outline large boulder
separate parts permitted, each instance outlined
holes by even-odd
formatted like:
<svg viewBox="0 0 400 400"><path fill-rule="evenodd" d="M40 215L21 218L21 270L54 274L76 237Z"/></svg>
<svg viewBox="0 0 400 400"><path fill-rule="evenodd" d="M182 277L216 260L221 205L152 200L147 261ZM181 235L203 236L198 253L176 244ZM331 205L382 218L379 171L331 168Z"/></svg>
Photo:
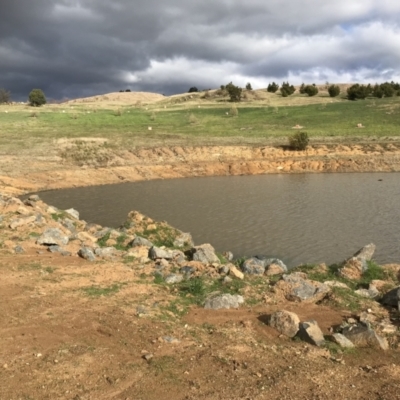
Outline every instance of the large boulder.
<svg viewBox="0 0 400 400"><path fill-rule="evenodd" d="M222 309L239 308L240 304L244 304L244 300L243 297L239 295L223 294L221 295L213 296L211 297L206 300L204 308L217 310L218 309Z"/></svg>
<svg viewBox="0 0 400 400"><path fill-rule="evenodd" d="M37 240L38 245L39 244L48 245L56 245L63 246L68 244L69 240L68 236L64 235L62 231L60 229L56 228L49 228L44 231L44 232Z"/></svg>
<svg viewBox="0 0 400 400"><path fill-rule="evenodd" d="M191 257L193 261L198 261L203 263L204 264L220 263L220 261L216 254L215 255L215 250L212 245L208 244L201 244L203 245L196 246L191 249L190 252Z"/></svg>
<svg viewBox="0 0 400 400"><path fill-rule="evenodd" d="M349 339L356 347L372 347L379 348L386 351L389 347L388 343L386 339L380 336L366 324L362 323L361 323L343 328L342 333L345 337Z"/></svg>
<svg viewBox="0 0 400 400"><path fill-rule="evenodd" d="M153 243L147 239L139 236L138 236L130 243L131 247L141 246L152 247L153 245Z"/></svg>
<svg viewBox="0 0 400 400"><path fill-rule="evenodd" d="M269 319L269 325L275 329L282 334L289 337L294 337L297 333L299 329L299 325L300 321L299 317L295 313L283 310L277 311L272 314Z"/></svg>
<svg viewBox="0 0 400 400"><path fill-rule="evenodd" d="M175 238L173 244L175 247L179 247L194 246L193 240L191 234L182 232L180 235Z"/></svg>
<svg viewBox="0 0 400 400"><path fill-rule="evenodd" d="M344 262L339 270L339 275L345 278L349 279L353 279L357 280L361 278L362 274L368 269L368 264L367 262L371 260L376 248L376 246L372 243L365 246L359 250L351 257Z"/></svg>
<svg viewBox="0 0 400 400"><path fill-rule="evenodd" d="M78 254L80 257L89 261L95 261L96 259L95 254L94 256L93 250L87 247L82 247L78 252Z"/></svg>
<svg viewBox="0 0 400 400"><path fill-rule="evenodd" d="M341 347L344 348L353 348L355 347L353 343L346 337L343 334L339 333L334 333L332 336L332 340Z"/></svg>
<svg viewBox="0 0 400 400"><path fill-rule="evenodd" d="M284 264L282 260L275 258L270 258L265 260L266 274L267 275L273 275L287 273L288 269L286 265Z"/></svg>
<svg viewBox="0 0 400 400"><path fill-rule="evenodd" d="M287 300L292 301L302 302L315 303L323 299L332 290L326 285L319 282L307 279L306 273L296 272L295 273L283 275L282 279L278 281L274 288L275 292L281 292Z"/></svg>
<svg viewBox="0 0 400 400"><path fill-rule="evenodd" d="M16 229L17 227L26 225L32 223L36 221L36 216L26 216L24 217L11 220L9 227L12 229Z"/></svg>

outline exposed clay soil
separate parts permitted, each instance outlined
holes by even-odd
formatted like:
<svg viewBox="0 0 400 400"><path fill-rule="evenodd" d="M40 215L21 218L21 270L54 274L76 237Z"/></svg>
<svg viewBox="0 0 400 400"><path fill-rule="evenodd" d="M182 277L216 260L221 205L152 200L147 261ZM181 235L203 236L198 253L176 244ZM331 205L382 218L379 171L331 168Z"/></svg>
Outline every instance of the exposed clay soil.
<svg viewBox="0 0 400 400"><path fill-rule="evenodd" d="M181 317L165 311L165 307L176 296L165 287L155 285L139 271L124 263L107 261L91 263L83 259L39 252L33 247L24 254L16 255L3 248L0 253L0 400L67 399L73 400L100 399L312 399L400 399L400 351L395 348L385 351L370 348L335 354L324 348L320 348L281 336L265 324L268 315L279 308L294 311L303 319L316 319L326 335L331 326L337 325L351 313L320 305L283 302L273 305L263 302L254 307L246 306L238 310L212 311L193 306L187 315ZM162 179L193 176L318 172L400 171L400 143L393 142L376 144L316 145L300 153L273 147L167 147L114 153L107 165L80 165L52 156L35 159L14 156L0 159L0 193L15 194L48 189L150 179ZM111 295L98 297L88 296L84 289L93 285L108 287L116 283L121 287ZM142 306L148 310L143 314L140 310ZM148 361L142 357L152 353Z"/></svg>
<svg viewBox="0 0 400 400"><path fill-rule="evenodd" d="M400 141L372 142L361 144L316 144L308 147L306 151L298 152L272 146L215 146L139 148L130 150L116 149L105 149L96 141L88 141L87 145L90 149L92 158L76 161L80 150L72 143L60 142L58 152L35 158L27 155L3 156L0 160L0 193L16 195L36 191L71 187L156 179L165 179L200 176L233 175L251 175L273 173L348 172L387 172L400 171Z"/></svg>

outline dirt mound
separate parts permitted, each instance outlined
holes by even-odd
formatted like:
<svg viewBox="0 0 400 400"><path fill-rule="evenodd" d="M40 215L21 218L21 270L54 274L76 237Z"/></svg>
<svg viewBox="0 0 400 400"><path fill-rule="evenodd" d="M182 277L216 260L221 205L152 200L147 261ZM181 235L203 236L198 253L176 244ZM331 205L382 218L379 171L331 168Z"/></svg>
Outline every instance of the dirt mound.
<svg viewBox="0 0 400 400"><path fill-rule="evenodd" d="M111 93L100 95L77 99L71 100L65 104L88 103L106 103L111 102L115 104L123 105L130 104L134 104L137 102L149 103L153 103L164 99L166 97L161 94L148 92L114 92L116 93Z"/></svg>

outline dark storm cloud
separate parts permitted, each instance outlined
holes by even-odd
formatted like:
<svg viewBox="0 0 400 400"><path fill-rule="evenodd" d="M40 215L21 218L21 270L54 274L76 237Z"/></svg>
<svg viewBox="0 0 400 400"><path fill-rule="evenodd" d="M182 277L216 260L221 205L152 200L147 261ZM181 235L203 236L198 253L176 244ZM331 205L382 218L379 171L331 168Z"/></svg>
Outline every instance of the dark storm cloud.
<svg viewBox="0 0 400 400"><path fill-rule="evenodd" d="M185 90L193 85L205 88L218 86L232 80L242 86L250 79L254 87L264 87L270 80L292 79L295 84L306 79L335 81L399 79L400 54L398 47L400 36L400 3L396 0L335 0L304 0L295 2L291 0L197 0L145 0L106 0L0 0L0 86L11 90L15 98L24 99L33 87L40 87L52 98L75 97L125 89L156 91L168 94Z"/></svg>

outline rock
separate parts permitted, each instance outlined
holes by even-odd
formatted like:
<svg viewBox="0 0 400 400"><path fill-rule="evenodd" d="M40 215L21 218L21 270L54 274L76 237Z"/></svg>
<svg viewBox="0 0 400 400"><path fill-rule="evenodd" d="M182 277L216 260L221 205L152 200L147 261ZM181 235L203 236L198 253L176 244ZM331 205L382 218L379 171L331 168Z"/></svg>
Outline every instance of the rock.
<svg viewBox="0 0 400 400"><path fill-rule="evenodd" d="M233 253L229 251L227 251L223 253L223 257L228 261L232 261L234 256L233 257Z"/></svg>
<svg viewBox="0 0 400 400"><path fill-rule="evenodd" d="M241 266L241 270L246 274L261 275L263 275L265 271L265 260L262 260L256 257L252 257L246 260L245 260Z"/></svg>
<svg viewBox="0 0 400 400"><path fill-rule="evenodd" d="M315 303L323 299L330 291L329 287L319 282L306 279L306 275L300 272L296 272L291 274L283 275L282 280L278 281L275 287L275 291L281 290L287 300L292 301Z"/></svg>
<svg viewBox="0 0 400 400"><path fill-rule="evenodd" d="M220 267L218 271L220 273L218 274L225 275L229 273L230 269L229 265L223 265L221 266Z"/></svg>
<svg viewBox="0 0 400 400"><path fill-rule="evenodd" d="M93 249L91 249L87 247L82 247L78 252L78 254L80 257L85 259L89 261L95 261L96 259L96 258L92 250Z"/></svg>
<svg viewBox="0 0 400 400"><path fill-rule="evenodd" d="M45 230L45 232L38 238L37 242L38 244L51 245L56 245L63 246L68 244L69 240L68 236L64 235L62 231L60 229L56 228L49 228Z"/></svg>
<svg viewBox="0 0 400 400"><path fill-rule="evenodd" d="M130 243L131 247L141 246L152 247L153 245L153 243L147 239L139 236L138 236Z"/></svg>
<svg viewBox="0 0 400 400"><path fill-rule="evenodd" d="M242 280L244 279L244 275L235 265L231 264L229 266L229 274L237 278Z"/></svg>
<svg viewBox="0 0 400 400"><path fill-rule="evenodd" d="M156 247L157 246L152 246L149 250L149 258L153 260L164 258L165 259L169 259L169 260L173 258L173 254L172 251L171 251Z"/></svg>
<svg viewBox="0 0 400 400"><path fill-rule="evenodd" d="M201 244L203 245L193 247L190 252L192 260L201 262L204 264L220 263L219 259L215 253L215 249L209 244Z"/></svg>
<svg viewBox="0 0 400 400"><path fill-rule="evenodd" d="M284 273L288 271L284 269L278 264L270 264L267 268L265 273L267 276L271 276L283 274Z"/></svg>
<svg viewBox="0 0 400 400"><path fill-rule="evenodd" d="M18 214L26 216L30 215L31 211L32 210L30 210L25 207L22 206L18 208L17 211Z"/></svg>
<svg viewBox="0 0 400 400"><path fill-rule="evenodd" d="M206 300L204 308L217 310L218 309L222 309L239 308L240 304L244 304L244 300L243 297L239 295L223 294L219 295L209 298Z"/></svg>
<svg viewBox="0 0 400 400"><path fill-rule="evenodd" d="M179 271L181 274L189 276L190 275L192 274L197 270L193 267L189 266L185 266L181 268L180 267Z"/></svg>
<svg viewBox="0 0 400 400"><path fill-rule="evenodd" d="M165 282L168 284L173 284L178 283L182 281L183 281L183 275L177 274L170 274L165 277Z"/></svg>
<svg viewBox="0 0 400 400"><path fill-rule="evenodd" d="M24 248L22 246L18 245L14 247L14 252L17 254L21 254L25 252Z"/></svg>
<svg viewBox="0 0 400 400"><path fill-rule="evenodd" d="M186 247L190 246L192 247L194 245L192 237L190 233L183 233L183 232L178 236L176 237L173 243L174 247Z"/></svg>
<svg viewBox="0 0 400 400"><path fill-rule="evenodd" d="M299 317L295 313L283 310L272 313L269 320L269 325L275 329L282 334L289 337L294 337L297 333L299 329L299 325L300 321Z"/></svg>
<svg viewBox="0 0 400 400"><path fill-rule="evenodd" d="M332 336L332 340L340 346L340 347L345 348L353 348L355 347L353 343L346 337L340 333L334 333Z"/></svg>
<svg viewBox="0 0 400 400"><path fill-rule="evenodd" d="M53 206L48 206L48 208L46 210L47 213L50 214L57 214L59 211L59 209Z"/></svg>
<svg viewBox="0 0 400 400"><path fill-rule="evenodd" d="M121 252L113 247L97 247L96 249L95 247L94 254L97 256L108 259L112 259Z"/></svg>
<svg viewBox="0 0 400 400"><path fill-rule="evenodd" d="M267 275L275 275L272 273L268 273L268 271L272 266L272 270L277 270L277 266L278 268L279 266L282 271L282 273L288 272L288 269L286 265L280 259L274 258L270 258L265 260L265 266L267 271Z"/></svg>
<svg viewBox="0 0 400 400"><path fill-rule="evenodd" d="M61 223L64 227L68 229L71 233L75 233L76 232L76 228L72 220L66 218L62 220Z"/></svg>
<svg viewBox="0 0 400 400"><path fill-rule="evenodd" d="M380 299L381 304L388 306L395 307L400 311L400 286L391 290L385 294L383 296L381 300Z"/></svg>
<svg viewBox="0 0 400 400"><path fill-rule="evenodd" d="M228 276L225 276L222 281L223 281L224 284L228 284L232 282L234 280Z"/></svg>
<svg viewBox="0 0 400 400"><path fill-rule="evenodd" d="M66 210L65 209L65 213L69 214L69 215L78 220L79 220L79 212L73 208L71 208Z"/></svg>
<svg viewBox="0 0 400 400"><path fill-rule="evenodd" d="M31 201L36 201L34 202L40 201L40 197L38 195L34 194L32 195L31 195L27 198Z"/></svg>
<svg viewBox="0 0 400 400"><path fill-rule="evenodd" d="M56 245L52 245L48 247L48 251L52 253L62 252L63 250L60 246Z"/></svg>
<svg viewBox="0 0 400 400"><path fill-rule="evenodd" d="M368 269L368 265L367 261L371 260L375 250L376 246L372 243L365 246L344 262L342 268L339 269L339 275L348 279L353 279L357 280L361 278L362 274Z"/></svg>
<svg viewBox="0 0 400 400"><path fill-rule="evenodd" d="M88 241L94 243L96 243L97 242L97 238L94 236L93 236L87 232L83 231L79 231L75 236L75 238L81 240L79 241L84 242Z"/></svg>
<svg viewBox="0 0 400 400"><path fill-rule="evenodd" d="M304 341L317 346L321 346L325 344L325 340L322 332L315 320L311 320L304 322L299 323L299 330L297 336Z"/></svg>
<svg viewBox="0 0 400 400"><path fill-rule="evenodd" d="M327 281L323 282L326 286L331 287L335 287L339 288L350 289L349 286L342 282L337 281L333 280L334 281Z"/></svg>
<svg viewBox="0 0 400 400"><path fill-rule="evenodd" d="M27 225L27 224L35 222L36 218L36 216L26 216L28 217L24 217L11 220L9 227L12 229L16 229L17 227Z"/></svg>
<svg viewBox="0 0 400 400"><path fill-rule="evenodd" d="M97 238L102 238L110 232L111 230L112 229L106 227L94 233L94 236Z"/></svg>
<svg viewBox="0 0 400 400"><path fill-rule="evenodd" d="M359 323L359 324L346 327L342 330L342 334L347 338L357 347L372 347L379 348L386 351L389 347L388 343L386 339L380 336L373 330L369 328L367 324Z"/></svg>
<svg viewBox="0 0 400 400"><path fill-rule="evenodd" d="M362 289L355 290L355 293L363 297L370 298L374 298L381 294L380 293L375 286L370 284L369 287L369 289L361 288Z"/></svg>

